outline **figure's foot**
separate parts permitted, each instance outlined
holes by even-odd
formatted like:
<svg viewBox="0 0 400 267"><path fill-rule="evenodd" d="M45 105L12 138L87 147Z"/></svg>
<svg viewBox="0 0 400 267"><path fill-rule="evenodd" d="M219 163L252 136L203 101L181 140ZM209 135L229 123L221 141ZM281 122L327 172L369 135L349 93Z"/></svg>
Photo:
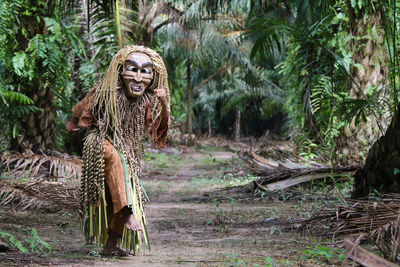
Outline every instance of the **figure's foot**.
<svg viewBox="0 0 400 267"><path fill-rule="evenodd" d="M123 250L117 247L112 248L110 247L105 247L102 252L101 255L106 257L115 256L121 257L128 256L128 254Z"/></svg>
<svg viewBox="0 0 400 267"><path fill-rule="evenodd" d="M114 232L113 231L109 231L109 236L106 244L101 254L103 256L127 256L127 253L121 249L117 247L118 240L120 239L120 236Z"/></svg>
<svg viewBox="0 0 400 267"><path fill-rule="evenodd" d="M127 220L125 224L126 228L133 231L141 231L142 229L139 223L136 218L135 218L133 214L131 214L127 219Z"/></svg>

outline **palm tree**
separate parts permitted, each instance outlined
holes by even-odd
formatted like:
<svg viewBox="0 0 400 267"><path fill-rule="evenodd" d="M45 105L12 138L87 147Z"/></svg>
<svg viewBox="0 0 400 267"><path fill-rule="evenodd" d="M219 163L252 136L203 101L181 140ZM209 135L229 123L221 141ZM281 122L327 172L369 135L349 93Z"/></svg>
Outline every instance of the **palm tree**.
<svg viewBox="0 0 400 267"><path fill-rule="evenodd" d="M1 58L2 66L10 76L2 76L2 80L6 81L7 85L32 99L32 103L36 108L28 114L16 118L19 134L15 134L17 129L13 127L13 137L11 143L11 149L23 150L30 149L37 152L55 148L56 144L55 134L56 132L54 99L69 89L69 77L73 71L70 67L68 55L73 44L77 47L77 39L71 30L65 27L58 19L62 12L67 13L76 1L27 1L18 0L14 1L3 1L0 5L1 16L0 21L2 28L0 35L2 39ZM111 1L90 1L90 5L96 5L111 13L113 6Z"/></svg>
<svg viewBox="0 0 400 267"><path fill-rule="evenodd" d="M29 97L37 108L36 111L32 110L29 115L14 119L21 119L18 124L21 134L11 140L11 148L22 150L28 148L36 151L55 148L55 124L54 119L55 113L53 101L54 90L59 89L68 73L68 65L65 61L64 53L61 49L63 31L58 22L53 19L57 5L55 1L47 3L39 1L39 2L16 1L0 3L1 18L0 23L4 27L0 33L3 41L2 50L4 56L1 60L10 76L4 78L10 86Z"/></svg>
<svg viewBox="0 0 400 267"><path fill-rule="evenodd" d="M313 103L314 88L320 83L321 79L327 76L332 77L332 66L335 61L334 57L326 48L323 41L329 33L329 29L325 20L328 15L325 8L327 1L297 1L289 4L284 1L276 1L274 6L262 13L257 14L251 19L246 36L254 44L251 55L259 62L263 60L270 63L260 65L269 70L280 69L279 86L286 89L287 94L287 110L294 124L301 124L302 128L309 132L312 137L320 138L322 142L321 133L323 122L319 118Z"/></svg>
<svg viewBox="0 0 400 267"><path fill-rule="evenodd" d="M347 6L350 16L350 33L353 37L350 43L350 49L353 53L352 62L350 66L350 75L352 79L349 90L349 97L352 99L359 99L368 100L368 97L375 93L377 101L382 102L389 99L390 95L389 90L385 90L388 86L388 69L387 67L388 57L384 39L385 33L383 22L382 11L378 4L373 1L360 7L347 1ZM354 118L349 125L345 126L343 130L344 136L338 140L339 154L343 155L341 162L346 163L356 163L361 161L360 152L363 153L365 149L370 147L373 142L382 135L387 128L386 120L388 119L389 106L385 106L378 109L373 110L369 116L362 122L357 125ZM366 148L362 149L362 143L368 144ZM381 0L381 5L385 2Z"/></svg>
<svg viewBox="0 0 400 267"><path fill-rule="evenodd" d="M386 132L380 139L376 141L369 151L365 164L355 175L355 187L351 197L360 197L375 191L385 193L389 192L400 193L400 185L398 176L400 172L400 141L399 137L400 129L400 107L397 100L398 94L398 90L396 82L398 78L399 59L398 48L399 42L397 38L398 35L397 22L399 18L397 13L398 5L397 1L384 1L378 6L379 11L373 14L371 19L377 19L375 15L384 17L377 17L380 19L377 23L381 23L381 28L385 27L386 44L388 48L388 55L385 59L389 58L389 62L391 82L390 86L395 105L394 115ZM385 67L384 71L388 71Z"/></svg>
<svg viewBox="0 0 400 267"><path fill-rule="evenodd" d="M360 162L362 153L383 131L386 127L379 122L382 117L374 107L378 107L372 99L383 102L385 98L384 84L387 76L384 68L385 50L382 44L382 29L379 11L369 15L370 22L363 23L364 10L356 10L348 0L347 9L342 7L338 13L339 1L307 0L293 2L287 10L293 12L286 17L281 16L274 10L256 18L250 27L249 38L254 40L253 56L268 57L277 50L286 56L285 60L279 67L282 74L281 81L285 84L280 87L290 88L288 95L288 106L289 115L302 125L314 138L319 139L322 144L334 144L336 153L336 160L345 163ZM347 127L342 123L333 123L344 120L339 118L343 113L347 113L346 117L354 116L350 119L351 124ZM367 30L367 25L373 25L375 38L365 37L371 35ZM348 30L350 34L345 32L350 17L351 22ZM367 145L362 149L363 141ZM346 44L351 48L346 51ZM359 120L360 115L365 120ZM347 35L347 39L340 36ZM371 66L372 61L377 64ZM334 22L342 20L342 23Z"/></svg>
<svg viewBox="0 0 400 267"><path fill-rule="evenodd" d="M220 110L216 105L216 101L222 101L224 106L229 100L215 97L233 83L223 83L222 81L236 77L237 73L232 76L231 72L245 72L249 79L257 72L249 58L248 48L248 44L242 42L241 34L244 30L244 22L249 11L244 2L237 2L235 7L221 4L208 6L206 5L214 2L197 1L181 11L183 16L179 23L173 23L164 28L159 34L157 39L164 40L160 45L164 50L164 58L172 58L176 61L186 61L187 96L186 129L190 134L192 127L192 103L197 115L198 114L203 116L197 116L197 127L206 121L209 135L212 131L212 120ZM235 129L239 129L240 121L236 119ZM241 108L236 108L235 113L239 114ZM195 95L195 102L191 99Z"/></svg>
<svg viewBox="0 0 400 267"><path fill-rule="evenodd" d="M2 59L5 69L14 76L9 79L2 79L33 100L37 110L21 117L18 124L12 124L14 136L18 128L19 135L12 139L11 148L19 150L31 149L36 152L43 150L54 149L56 145L56 132L54 100L61 96L70 98L70 103L79 96L98 79L99 73L103 72L112 56L118 49L118 29L117 25L121 18L115 16L119 1L90 0L72 1L18 1L8 1L1 3L0 10L3 15L0 22L3 27L0 33L4 42L3 50L5 55ZM124 1L125 8L121 8L122 19L133 14L130 7L137 7L138 27L141 33L140 38L127 38L136 34L130 24L123 23L125 45L131 41L148 45L154 33L178 16L167 2L147 1ZM157 24L153 23L160 15L168 13L170 18ZM68 77L72 75L76 88L74 93L65 93L73 91ZM69 105L59 105L64 115ZM76 35L81 35L85 36L83 43L77 40ZM63 23L53 18L64 17ZM75 51L70 53L72 45ZM39 77L43 72L45 77ZM69 28L62 24L67 23ZM71 65L67 60L73 61ZM75 43L70 43L73 38ZM89 51L86 56L85 50Z"/></svg>
<svg viewBox="0 0 400 267"><path fill-rule="evenodd" d="M365 109L374 105L387 112L387 105L381 106L379 105L385 97L385 89L389 76L386 66L389 60L392 72L397 74L396 70L399 65L397 49L398 45L396 21L398 17L396 10L398 1L364 1L361 6L351 1L345 1L347 13L350 23L350 36L355 36L349 44L352 55L352 64L348 65L349 71L335 51L324 49L333 55L337 62L333 65L345 70L346 76L338 75L349 80L348 91L351 98L342 102L341 108L335 110L343 109L347 116L347 121L354 122L349 126L344 128L342 140L339 144L339 149L345 156L345 160L359 160L360 152L358 146L360 142L360 137L367 138L371 141L377 137L377 132L384 133L385 126L380 124L380 114L375 111L371 112ZM399 153L400 149L399 135L400 119L396 82L397 76L392 74L391 77L392 97L396 111L391 123L386 132L372 147L369 152L364 167L355 174L355 189L353 193L353 197L363 196L374 190L381 192L400 192L400 184L398 180L400 161ZM276 23L263 23L259 28L264 25L265 40L261 34L257 39L260 43L255 45L255 53L261 55L264 51L278 46L276 40L276 29L283 29ZM331 87L337 82L326 76L316 84L324 85L324 94L330 91L334 92ZM363 123L359 124L358 129L354 123L360 116L366 119L369 115L375 122L372 126L380 129L374 133L371 128L371 124ZM288 40L293 37L287 22L284 28ZM375 92L370 92L371 87L375 87ZM393 15L393 20L388 16L384 14ZM310 96L320 95L311 92ZM263 22L273 22L264 19ZM311 1L298 1L303 2L311 3ZM389 54L386 47L390 47ZM302 54L308 50L301 50ZM392 23L392 25L388 25L388 21ZM317 38L306 38L313 40ZM303 19L309 16L302 16ZM315 104L315 100L310 102ZM306 74L310 73L307 69Z"/></svg>

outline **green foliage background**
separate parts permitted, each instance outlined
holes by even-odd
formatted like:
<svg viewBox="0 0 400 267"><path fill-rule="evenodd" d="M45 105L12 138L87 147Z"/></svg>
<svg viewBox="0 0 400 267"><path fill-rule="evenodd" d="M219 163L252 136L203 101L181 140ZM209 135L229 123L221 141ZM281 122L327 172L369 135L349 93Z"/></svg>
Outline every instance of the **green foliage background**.
<svg viewBox="0 0 400 267"><path fill-rule="evenodd" d="M168 70L171 93L172 115L175 121L183 127L187 118L187 87L189 83L193 91L193 106L194 132L206 134L208 131L230 137L233 133L236 112L241 112L241 127L243 136L261 136L269 129L274 129L277 134L297 136L302 140L310 139L334 153L336 140L342 133L342 128L355 117L361 122L374 109L379 111L383 109L377 102L373 88L367 99L355 101L349 98L350 72L354 54L349 45L356 37L352 35L354 16L366 19L373 10L380 8L385 11L387 41L397 43L396 34L397 28L391 27L397 18L397 1L350 0L244 1L150 1L144 15L136 1L121 2L121 17L115 16L115 1L105 4L101 1L36 1L18 0L1 2L0 7L0 102L2 138L14 138L25 133L20 130L30 112L41 112L32 99L26 96L26 84L36 80L39 87L51 88L57 117L57 149L71 152L79 150L65 131L65 125L71 115L71 109L102 76L113 56L119 49L117 21L122 21L122 44L144 44L158 50L165 61ZM19 21L28 18L45 25L45 31L30 38L23 46L18 36L28 37L31 30ZM394 85L397 79L391 76L392 100L396 103L397 91ZM187 70L190 66L191 77L188 82ZM158 7L157 12L150 12L154 7ZM396 106L392 104L392 111L396 110ZM36 12L42 8L43 13Z"/></svg>

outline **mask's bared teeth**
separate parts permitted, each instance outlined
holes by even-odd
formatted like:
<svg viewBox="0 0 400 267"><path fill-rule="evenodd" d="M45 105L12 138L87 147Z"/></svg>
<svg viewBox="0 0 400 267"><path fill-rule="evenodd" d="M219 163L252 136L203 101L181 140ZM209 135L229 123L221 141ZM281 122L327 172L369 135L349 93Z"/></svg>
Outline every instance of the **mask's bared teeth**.
<svg viewBox="0 0 400 267"><path fill-rule="evenodd" d="M136 91L134 92L139 92L143 90L143 86L130 85L131 90Z"/></svg>

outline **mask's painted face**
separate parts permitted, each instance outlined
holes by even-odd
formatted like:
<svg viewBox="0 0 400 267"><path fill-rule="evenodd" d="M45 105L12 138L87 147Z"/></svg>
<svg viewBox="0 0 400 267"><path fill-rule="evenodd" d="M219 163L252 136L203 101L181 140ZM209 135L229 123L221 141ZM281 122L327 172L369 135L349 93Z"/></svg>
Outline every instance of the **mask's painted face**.
<svg viewBox="0 0 400 267"><path fill-rule="evenodd" d="M124 86L124 91L128 98L138 98L142 96L145 91L152 81L154 76L153 69L153 64L151 59L148 55L139 52L135 52L128 55L125 61L123 68L122 75Z"/></svg>

